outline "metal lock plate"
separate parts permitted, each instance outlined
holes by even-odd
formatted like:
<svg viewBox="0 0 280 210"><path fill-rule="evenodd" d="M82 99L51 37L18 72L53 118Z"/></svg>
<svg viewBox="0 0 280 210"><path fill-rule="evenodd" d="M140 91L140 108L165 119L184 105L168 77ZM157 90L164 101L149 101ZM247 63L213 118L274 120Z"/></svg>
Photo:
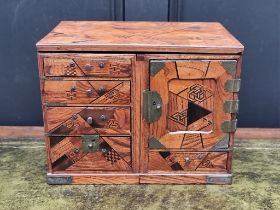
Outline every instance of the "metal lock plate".
<svg viewBox="0 0 280 210"><path fill-rule="evenodd" d="M84 152L95 152L99 151L100 141L100 136L98 135L85 135L83 136L82 137L82 147Z"/></svg>
<svg viewBox="0 0 280 210"><path fill-rule="evenodd" d="M162 101L161 97L158 92L154 91L145 90L143 94L143 118L144 118L146 122L151 123L157 121L160 117L162 113Z"/></svg>
<svg viewBox="0 0 280 210"><path fill-rule="evenodd" d="M207 176L207 184L231 184L232 182L232 177L230 176Z"/></svg>
<svg viewBox="0 0 280 210"><path fill-rule="evenodd" d="M72 177L70 176L47 176L47 183L51 185L58 185L71 184L72 182Z"/></svg>

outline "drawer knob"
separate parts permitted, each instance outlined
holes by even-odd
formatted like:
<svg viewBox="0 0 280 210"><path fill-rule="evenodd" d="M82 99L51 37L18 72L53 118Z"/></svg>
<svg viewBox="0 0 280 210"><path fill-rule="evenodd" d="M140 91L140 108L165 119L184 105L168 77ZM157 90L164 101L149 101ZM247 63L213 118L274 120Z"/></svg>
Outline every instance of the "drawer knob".
<svg viewBox="0 0 280 210"><path fill-rule="evenodd" d="M85 70L87 71L91 71L92 70L92 66L90 64L86 64L84 67Z"/></svg>
<svg viewBox="0 0 280 210"><path fill-rule="evenodd" d="M187 164L191 163L191 159L188 157L185 158L185 163Z"/></svg>
<svg viewBox="0 0 280 210"><path fill-rule="evenodd" d="M99 62L99 67L102 68L106 67L105 66L105 63L101 62L100 64Z"/></svg>
<svg viewBox="0 0 280 210"><path fill-rule="evenodd" d="M69 63L69 67L75 67L75 62L74 61L70 61Z"/></svg>
<svg viewBox="0 0 280 210"><path fill-rule="evenodd" d="M87 91L86 89L86 93L88 97L92 96L93 94L93 90L92 89L88 89Z"/></svg>
<svg viewBox="0 0 280 210"><path fill-rule="evenodd" d="M107 91L105 87L101 86L102 87L99 87L97 91L99 95L101 95L105 93Z"/></svg>
<svg viewBox="0 0 280 210"><path fill-rule="evenodd" d="M76 87L75 86L71 86L70 91L72 92L76 91Z"/></svg>
<svg viewBox="0 0 280 210"><path fill-rule="evenodd" d="M102 114L100 117L101 120L106 120L107 117L105 117L107 116Z"/></svg>
<svg viewBox="0 0 280 210"><path fill-rule="evenodd" d="M90 124L94 123L93 122L93 118L92 117L88 117L87 119L87 123Z"/></svg>

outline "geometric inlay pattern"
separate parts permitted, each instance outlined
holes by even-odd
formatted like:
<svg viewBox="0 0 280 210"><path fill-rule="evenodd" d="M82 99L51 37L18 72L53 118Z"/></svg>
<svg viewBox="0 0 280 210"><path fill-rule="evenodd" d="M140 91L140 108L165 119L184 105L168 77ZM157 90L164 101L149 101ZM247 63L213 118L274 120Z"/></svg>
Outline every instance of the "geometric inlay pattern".
<svg viewBox="0 0 280 210"><path fill-rule="evenodd" d="M107 161L110 161L112 165L116 163L117 161L121 159L120 155L116 152L113 150L109 150L108 152L104 153L103 154Z"/></svg>
<svg viewBox="0 0 280 210"><path fill-rule="evenodd" d="M181 112L178 112L174 114L171 116L170 115L170 119L171 119L176 122L181 124L187 126L186 121L187 123L186 117L187 119L187 110L185 110Z"/></svg>
<svg viewBox="0 0 280 210"><path fill-rule="evenodd" d="M211 113L212 112L194 103L189 101L188 103L187 116L188 116L187 120L187 124L189 125L198 120Z"/></svg>
<svg viewBox="0 0 280 210"><path fill-rule="evenodd" d="M205 100L207 98L213 94L208 90L205 90L204 87L198 84L195 84L191 86L190 89L188 97L190 99L193 101L197 102L201 102Z"/></svg>

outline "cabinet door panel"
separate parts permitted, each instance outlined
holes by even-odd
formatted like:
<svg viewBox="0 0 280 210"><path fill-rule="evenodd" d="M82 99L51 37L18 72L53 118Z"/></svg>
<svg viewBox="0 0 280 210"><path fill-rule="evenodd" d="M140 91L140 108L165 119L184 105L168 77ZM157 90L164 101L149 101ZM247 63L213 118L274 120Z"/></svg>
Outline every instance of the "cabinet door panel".
<svg viewBox="0 0 280 210"><path fill-rule="evenodd" d="M159 119L154 122L150 123L150 132L149 147L155 149L162 148L194 150L215 150L215 146L221 142L229 142L229 134L223 132L222 127L223 122L231 120L232 118L231 114L224 111L224 103L233 99L233 93L225 91L225 83L229 80L233 80L236 67L236 60L227 61L215 60L155 60L150 62L150 91L155 91L161 96L162 102L162 113Z"/></svg>

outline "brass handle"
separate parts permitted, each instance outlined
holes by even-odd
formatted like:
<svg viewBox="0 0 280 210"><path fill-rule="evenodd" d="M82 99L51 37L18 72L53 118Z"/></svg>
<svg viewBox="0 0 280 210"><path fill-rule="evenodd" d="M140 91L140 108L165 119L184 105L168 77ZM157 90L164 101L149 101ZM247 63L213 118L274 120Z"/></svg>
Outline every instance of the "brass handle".
<svg viewBox="0 0 280 210"><path fill-rule="evenodd" d="M91 71L92 70L92 66L90 64L86 64L84 67L85 70L87 71Z"/></svg>
<svg viewBox="0 0 280 210"><path fill-rule="evenodd" d="M92 117L88 117L87 119L87 123L90 124L94 123L93 122L93 118Z"/></svg>
<svg viewBox="0 0 280 210"><path fill-rule="evenodd" d="M99 67L102 68L106 67L105 66L105 63L101 62L100 64L99 62Z"/></svg>
<svg viewBox="0 0 280 210"><path fill-rule="evenodd" d="M86 93L88 97L92 96L93 94L93 90L92 89L88 89L87 91L86 89Z"/></svg>

